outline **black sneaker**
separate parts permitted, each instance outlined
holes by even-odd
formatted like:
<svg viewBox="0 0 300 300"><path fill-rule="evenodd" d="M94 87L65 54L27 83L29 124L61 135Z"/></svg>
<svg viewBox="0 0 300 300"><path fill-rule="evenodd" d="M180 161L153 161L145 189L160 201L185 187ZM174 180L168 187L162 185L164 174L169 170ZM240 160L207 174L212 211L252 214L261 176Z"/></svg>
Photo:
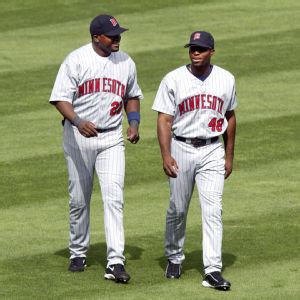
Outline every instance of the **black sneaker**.
<svg viewBox="0 0 300 300"><path fill-rule="evenodd" d="M87 266L86 262L86 258L82 257L76 257L72 259L71 258L71 262L69 266L68 270L72 272L81 272L85 270Z"/></svg>
<svg viewBox="0 0 300 300"><path fill-rule="evenodd" d="M231 283L230 282L225 280L221 275L221 273L216 271L205 275L205 277L203 281L202 280L202 285L205 287L213 288L226 291L230 289L231 285Z"/></svg>
<svg viewBox="0 0 300 300"><path fill-rule="evenodd" d="M113 280L118 283L127 283L130 279L130 277L128 273L126 273L124 266L121 264L114 264L116 265L111 265L106 268L106 272L104 276L105 279Z"/></svg>
<svg viewBox="0 0 300 300"><path fill-rule="evenodd" d="M168 264L165 272L165 276L170 279L176 279L180 278L181 274L181 264L175 264L168 260Z"/></svg>

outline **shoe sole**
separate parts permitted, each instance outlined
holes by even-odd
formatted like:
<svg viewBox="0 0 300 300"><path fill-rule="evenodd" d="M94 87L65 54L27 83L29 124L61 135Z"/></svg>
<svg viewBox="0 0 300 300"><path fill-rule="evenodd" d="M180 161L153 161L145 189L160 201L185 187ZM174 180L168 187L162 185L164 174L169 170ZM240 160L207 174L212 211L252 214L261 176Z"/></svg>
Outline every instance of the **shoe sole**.
<svg viewBox="0 0 300 300"><path fill-rule="evenodd" d="M84 267L80 269L73 270L69 268L68 269L69 271L74 273L78 272L82 272L86 270L87 269L87 265L84 265Z"/></svg>
<svg viewBox="0 0 300 300"><path fill-rule="evenodd" d="M130 278L126 280L127 279L123 279L119 278L120 279L115 278L115 276L111 274L107 274L107 272L104 276L105 279L108 280L112 280L116 282L117 283L127 283L130 279Z"/></svg>
<svg viewBox="0 0 300 300"><path fill-rule="evenodd" d="M204 281L206 280L202 281L202 286L208 288L213 288L219 290L225 291L230 290L230 286L226 285L214 286L210 284L206 281Z"/></svg>
<svg viewBox="0 0 300 300"><path fill-rule="evenodd" d="M168 276L166 273L165 276L167 279L179 279L180 278L180 274L179 276Z"/></svg>

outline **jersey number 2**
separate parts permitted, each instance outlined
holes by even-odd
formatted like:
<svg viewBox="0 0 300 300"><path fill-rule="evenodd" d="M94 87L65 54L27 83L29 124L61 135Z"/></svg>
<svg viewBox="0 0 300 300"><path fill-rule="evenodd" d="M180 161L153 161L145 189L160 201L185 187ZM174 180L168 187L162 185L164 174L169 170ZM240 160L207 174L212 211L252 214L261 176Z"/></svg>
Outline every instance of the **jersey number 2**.
<svg viewBox="0 0 300 300"><path fill-rule="evenodd" d="M224 122L224 119L223 118L217 119L218 118L214 118L209 122L208 126L212 128L211 129L214 133L217 129L218 132L221 132L222 130L222 126Z"/></svg>
<svg viewBox="0 0 300 300"><path fill-rule="evenodd" d="M113 116L119 114L122 110L122 106L123 102L121 102L123 101L119 102L116 101L111 104L110 116Z"/></svg>

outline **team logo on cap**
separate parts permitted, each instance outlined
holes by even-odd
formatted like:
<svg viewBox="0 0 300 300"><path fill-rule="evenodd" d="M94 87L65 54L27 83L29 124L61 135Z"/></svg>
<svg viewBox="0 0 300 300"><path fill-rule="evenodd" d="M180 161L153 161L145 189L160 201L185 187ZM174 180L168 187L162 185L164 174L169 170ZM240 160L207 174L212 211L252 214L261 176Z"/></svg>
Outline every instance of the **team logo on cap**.
<svg viewBox="0 0 300 300"><path fill-rule="evenodd" d="M111 18L110 21L114 27L118 24L115 18Z"/></svg>
<svg viewBox="0 0 300 300"><path fill-rule="evenodd" d="M195 40L200 39L200 32L199 34L198 32L194 34L194 38L193 39Z"/></svg>

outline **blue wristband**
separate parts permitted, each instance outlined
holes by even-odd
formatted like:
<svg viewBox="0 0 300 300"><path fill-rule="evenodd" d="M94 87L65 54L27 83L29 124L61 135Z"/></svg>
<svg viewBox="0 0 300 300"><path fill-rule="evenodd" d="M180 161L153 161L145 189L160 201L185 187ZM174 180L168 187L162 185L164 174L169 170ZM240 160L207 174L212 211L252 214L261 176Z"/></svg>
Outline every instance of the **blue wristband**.
<svg viewBox="0 0 300 300"><path fill-rule="evenodd" d="M128 122L129 124L132 120L136 120L139 124L140 122L140 113L138 112L129 112L127 115Z"/></svg>

